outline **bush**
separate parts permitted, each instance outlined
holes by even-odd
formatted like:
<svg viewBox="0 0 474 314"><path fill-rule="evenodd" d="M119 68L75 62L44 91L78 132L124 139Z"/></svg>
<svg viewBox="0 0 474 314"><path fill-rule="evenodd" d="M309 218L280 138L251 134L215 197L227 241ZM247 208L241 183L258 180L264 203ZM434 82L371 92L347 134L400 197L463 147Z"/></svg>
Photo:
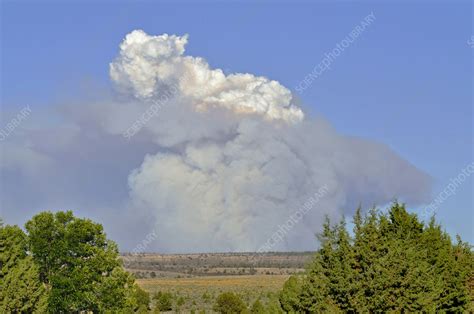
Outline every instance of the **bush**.
<svg viewBox="0 0 474 314"><path fill-rule="evenodd" d="M154 295L153 299L156 300L156 308L160 310L161 311L171 311L172 309L172 303L173 297L171 293L167 292L163 292L159 291Z"/></svg>
<svg viewBox="0 0 474 314"><path fill-rule="evenodd" d="M185 304L185 301L184 297L181 296L177 298L176 303L176 312L179 312L180 308Z"/></svg>
<svg viewBox="0 0 474 314"><path fill-rule="evenodd" d="M150 309L150 298L149 293L142 289L137 285L135 285L135 298L137 301L138 310L144 310L145 312Z"/></svg>
<svg viewBox="0 0 474 314"><path fill-rule="evenodd" d="M211 296L207 291L203 293L202 298L206 304L207 303L210 301L211 297Z"/></svg>
<svg viewBox="0 0 474 314"><path fill-rule="evenodd" d="M267 304L266 308L267 312L272 314L281 313L286 313L282 308L278 298L272 296L268 301ZM291 311L290 313L292 313Z"/></svg>
<svg viewBox="0 0 474 314"><path fill-rule="evenodd" d="M239 314L247 310L246 306L239 296L231 292L224 292L218 296L215 304L213 310L219 313L226 314Z"/></svg>
<svg viewBox="0 0 474 314"><path fill-rule="evenodd" d="M253 314L262 314L266 313L265 309L263 305L258 298L253 304L250 311Z"/></svg>

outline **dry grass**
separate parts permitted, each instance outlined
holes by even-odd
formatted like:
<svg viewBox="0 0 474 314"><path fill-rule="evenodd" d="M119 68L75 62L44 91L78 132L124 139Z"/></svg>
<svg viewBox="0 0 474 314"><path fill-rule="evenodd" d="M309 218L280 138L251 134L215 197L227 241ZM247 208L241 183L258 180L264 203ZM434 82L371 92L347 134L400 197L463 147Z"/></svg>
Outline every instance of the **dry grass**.
<svg viewBox="0 0 474 314"><path fill-rule="evenodd" d="M288 279L289 275L250 275L248 276L214 276L187 278L167 278L145 279L137 279L137 283L146 290L152 293L160 290L183 289L232 289L257 289L260 291L276 291L282 288L284 282Z"/></svg>
<svg viewBox="0 0 474 314"><path fill-rule="evenodd" d="M284 282L288 279L289 275L244 275L240 276L210 276L187 278L165 278L143 279L137 279L138 284L152 295L159 291L172 293L176 301L180 297L185 300L185 304L180 308L180 312L187 312L193 310L203 310L210 311L218 295L223 292L231 291L238 294L249 307L257 298L266 301L277 295L283 286Z"/></svg>
<svg viewBox="0 0 474 314"><path fill-rule="evenodd" d="M218 295L224 292L235 292L249 306L257 299L266 304L278 302L278 294L284 283L290 275L302 272L304 266L312 257L312 252L295 253L277 252L279 253L213 253L191 254L143 254L135 255L125 254L121 256L127 270L136 275L138 284L153 296L158 291L170 293L172 297L173 311L181 313L204 310L208 313L212 313L212 307Z"/></svg>

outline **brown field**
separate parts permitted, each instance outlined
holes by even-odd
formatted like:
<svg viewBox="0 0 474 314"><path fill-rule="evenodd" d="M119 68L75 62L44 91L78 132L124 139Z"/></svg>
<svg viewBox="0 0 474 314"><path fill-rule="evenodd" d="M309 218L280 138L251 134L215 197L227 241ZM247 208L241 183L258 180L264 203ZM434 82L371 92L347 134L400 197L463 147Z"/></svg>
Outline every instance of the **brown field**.
<svg viewBox="0 0 474 314"><path fill-rule="evenodd" d="M275 292L281 289L284 283L289 277L289 275L244 275L240 276L216 276L185 278L166 278L144 279L137 279L137 283L146 290L152 293L161 290L177 290L185 292L189 292L193 290L202 290L202 292L213 290L235 290L237 291L258 289L261 292Z"/></svg>
<svg viewBox="0 0 474 314"><path fill-rule="evenodd" d="M273 298L277 298L278 291L283 287L284 282L288 279L289 275L245 275L237 276L233 275L231 276L207 276L188 278L166 278L144 279L137 279L138 284L152 295L159 291L172 293L175 301L181 298L185 301L176 311L183 312L189 312L193 310L197 312L204 310L208 313L212 311L212 307L218 295L223 292L231 291L238 294L249 307L257 298L264 302L268 302Z"/></svg>
<svg viewBox="0 0 474 314"><path fill-rule="evenodd" d="M174 311L185 313L204 310L208 313L212 313L212 308L216 298L220 293L230 291L238 294L249 307L257 298L264 302L274 302L284 283L291 274L300 273L304 270L304 266L311 260L313 253L306 252L304 253L216 253L194 254L141 254L137 255L123 254L121 257L127 270L135 274L138 284L152 296L159 291L172 293L173 297Z"/></svg>

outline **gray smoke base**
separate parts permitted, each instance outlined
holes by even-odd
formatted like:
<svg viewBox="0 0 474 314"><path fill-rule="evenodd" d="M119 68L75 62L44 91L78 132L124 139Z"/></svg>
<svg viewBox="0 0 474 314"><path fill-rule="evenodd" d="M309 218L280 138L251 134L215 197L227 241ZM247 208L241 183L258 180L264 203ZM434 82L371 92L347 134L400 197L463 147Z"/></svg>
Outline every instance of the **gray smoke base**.
<svg viewBox="0 0 474 314"><path fill-rule="evenodd" d="M2 151L1 175L2 189L1 208L7 222L23 223L34 212L41 210L74 209L78 214L91 217L103 223L111 238L117 240L123 250L131 250L153 230L157 239L148 245L147 251L178 252L255 251L272 236L278 225L282 223L323 185L328 191L273 250L307 250L316 248L314 233L319 231L324 215L337 220L342 215L350 216L357 205L385 204L397 198L410 204L419 204L428 200L432 179L384 145L370 141L341 135L324 119L308 117L295 102L290 91L277 82L247 74L225 75L220 69L210 69L204 59L183 55L188 36L150 36L141 31L134 31L125 38L118 57L110 66L111 77L118 89L117 95L106 101L61 106L62 124L54 127L38 127L20 130L15 135L0 144ZM122 135L154 105L161 101L159 109L141 123L139 131L128 139ZM164 93L170 96L163 101Z"/></svg>

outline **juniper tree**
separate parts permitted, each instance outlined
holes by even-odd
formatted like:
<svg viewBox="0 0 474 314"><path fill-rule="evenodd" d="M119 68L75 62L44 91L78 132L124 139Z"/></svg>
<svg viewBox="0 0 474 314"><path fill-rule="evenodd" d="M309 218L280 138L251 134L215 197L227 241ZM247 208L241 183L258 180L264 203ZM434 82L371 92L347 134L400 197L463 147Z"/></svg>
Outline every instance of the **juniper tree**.
<svg viewBox="0 0 474 314"><path fill-rule="evenodd" d="M280 296L282 307L289 312L310 313L327 311L334 312L460 312L468 311L470 303L469 286L473 270L473 254L470 245L457 238L457 243L453 244L449 236L433 218L428 225L424 225L415 214L410 214L402 204L394 203L385 215L373 208L364 216L358 208L353 219L354 228L353 237L349 237L344 220L333 228L327 219L319 238L320 246L306 272L301 278L292 277L286 282Z"/></svg>

